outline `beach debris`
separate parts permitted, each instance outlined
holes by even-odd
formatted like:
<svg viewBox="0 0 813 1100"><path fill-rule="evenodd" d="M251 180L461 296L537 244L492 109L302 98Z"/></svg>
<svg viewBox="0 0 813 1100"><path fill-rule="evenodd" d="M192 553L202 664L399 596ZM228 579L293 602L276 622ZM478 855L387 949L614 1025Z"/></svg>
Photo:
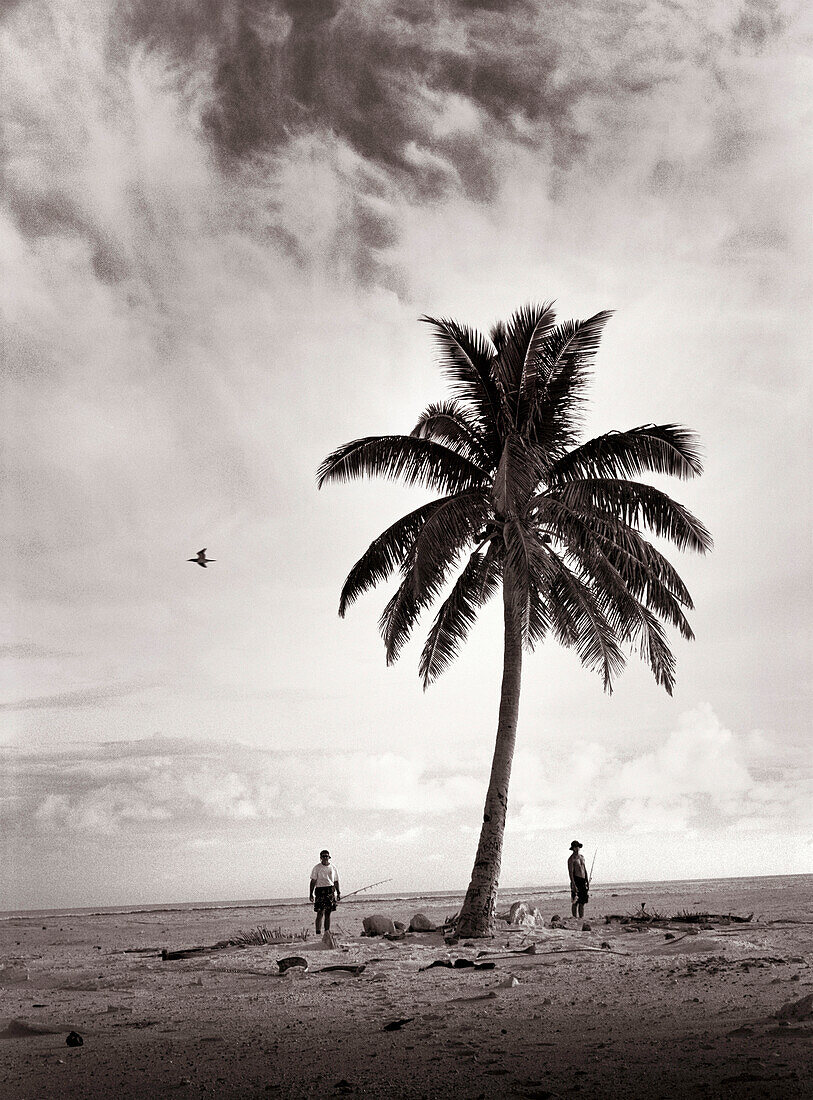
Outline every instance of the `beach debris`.
<svg viewBox="0 0 813 1100"><path fill-rule="evenodd" d="M592 927L590 923L585 921L582 925L582 932L592 932Z"/></svg>
<svg viewBox="0 0 813 1100"><path fill-rule="evenodd" d="M306 941L310 936L310 930L305 928L297 932L292 932L285 930L280 925L270 929L262 924L255 928L245 931L238 931L228 942L233 945L241 947L258 946L275 943L299 941Z"/></svg>
<svg viewBox="0 0 813 1100"><path fill-rule="evenodd" d="M354 1091L354 1087L350 1082L345 1079L342 1079L334 1083L334 1090L338 1093L348 1093Z"/></svg>
<svg viewBox="0 0 813 1100"><path fill-rule="evenodd" d="M525 948L513 950L504 950L499 952L495 952L486 950L482 950L477 953L477 959L485 956L496 957L506 957L526 955L533 955L537 953L537 948L535 942Z"/></svg>
<svg viewBox="0 0 813 1100"><path fill-rule="evenodd" d="M298 956L293 956L276 961L281 975L290 969L297 968L308 969L308 964L305 958Z"/></svg>
<svg viewBox="0 0 813 1100"><path fill-rule="evenodd" d="M666 924L677 923L712 927L716 924L737 923L750 923L753 919L754 913L744 916L733 914L715 914L702 911L695 911L683 910L671 916L667 916L656 911L650 912L646 910L646 903L642 902L639 910L632 914L609 914L604 917L606 924L617 922L623 924Z"/></svg>
<svg viewBox="0 0 813 1100"><path fill-rule="evenodd" d="M189 958L204 954L209 954L232 948L236 945L230 940L223 940L213 945L205 946L198 946L190 948L171 951L163 948L161 952L161 957L163 961L183 959Z"/></svg>
<svg viewBox="0 0 813 1100"><path fill-rule="evenodd" d="M394 1031L399 1030L414 1019L414 1017L407 1018L401 1018L389 1022L383 1026L382 1030L387 1031Z"/></svg>
<svg viewBox="0 0 813 1100"><path fill-rule="evenodd" d="M334 949L340 946L339 937L329 930L325 930L322 940L322 946L327 949Z"/></svg>
<svg viewBox="0 0 813 1100"><path fill-rule="evenodd" d="M509 924L522 927L536 927L541 926L545 923L541 912L530 902L518 901L512 904L509 911Z"/></svg>
<svg viewBox="0 0 813 1100"><path fill-rule="evenodd" d="M514 975L510 973L503 981L499 983L499 988L512 988L518 986L520 983L519 979Z"/></svg>
<svg viewBox="0 0 813 1100"><path fill-rule="evenodd" d="M430 932L436 930L436 926L422 913L416 913L411 919L409 926L409 931L414 932Z"/></svg>
<svg viewBox="0 0 813 1100"><path fill-rule="evenodd" d="M66 1037L66 1045L70 1047L75 1047L82 1046L84 1041L82 1036L78 1032L71 1030Z"/></svg>
<svg viewBox="0 0 813 1100"><path fill-rule="evenodd" d="M773 1016L777 1019L787 1021L791 1020L798 1021L803 1021L813 1018L813 992L796 1001L784 1004Z"/></svg>
<svg viewBox="0 0 813 1100"><path fill-rule="evenodd" d="M366 964L349 964L347 965L337 964L319 968L319 972L335 972L342 971L347 972L355 976L359 976L366 968Z"/></svg>
<svg viewBox="0 0 813 1100"><path fill-rule="evenodd" d="M561 917L557 914L553 914L550 919L550 923L552 927L560 923L561 923Z"/></svg>
<svg viewBox="0 0 813 1100"><path fill-rule="evenodd" d="M487 993L473 996L452 998L449 1003L459 1003L474 1002L497 999L497 993L492 990Z"/></svg>
<svg viewBox="0 0 813 1100"><path fill-rule="evenodd" d="M487 962L479 963L466 958L459 958L453 961L446 959L435 960L426 966L419 969L420 972L439 967L458 970L466 969L485 970L490 970L495 968L496 964L492 962Z"/></svg>
<svg viewBox="0 0 813 1100"><path fill-rule="evenodd" d="M371 937L388 934L395 934L396 930L392 919L382 914L374 914L363 918L363 935Z"/></svg>

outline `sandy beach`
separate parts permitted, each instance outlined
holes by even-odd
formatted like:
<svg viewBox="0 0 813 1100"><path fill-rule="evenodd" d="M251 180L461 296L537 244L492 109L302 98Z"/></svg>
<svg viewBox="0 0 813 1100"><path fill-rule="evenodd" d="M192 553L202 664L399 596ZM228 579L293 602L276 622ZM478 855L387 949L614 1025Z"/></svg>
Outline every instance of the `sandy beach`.
<svg viewBox="0 0 813 1100"><path fill-rule="evenodd" d="M500 920L494 940L447 943L441 933L413 933L394 940L361 936L363 916L379 912L407 925L417 911L439 925L455 911L459 897L353 898L341 905L333 921L339 944L328 948L310 932L311 910L302 904L15 916L0 921L0 1092L5 1098L210 1096L535 1097L588 1095L596 1097L799 1097L810 1094L813 1014L813 876L597 888L589 906L588 929L571 917L565 890L501 892L500 911L525 898L541 912L544 926L515 928ZM278 931L287 941L246 947L231 946L183 958L162 958L161 952L211 946L259 926ZM685 911L754 916L746 923L714 919L702 922L613 920L606 917L636 915L643 900L649 913L672 917ZM294 955L307 962L281 973L277 961ZM82 1037L82 1045L67 1045L70 1031ZM481 965L429 965L460 960Z"/></svg>

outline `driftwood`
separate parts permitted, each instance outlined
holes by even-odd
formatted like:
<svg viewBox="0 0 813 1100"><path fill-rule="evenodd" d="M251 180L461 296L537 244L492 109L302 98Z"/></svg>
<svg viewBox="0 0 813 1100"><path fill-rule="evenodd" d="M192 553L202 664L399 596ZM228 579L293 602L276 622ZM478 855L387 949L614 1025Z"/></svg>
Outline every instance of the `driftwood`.
<svg viewBox="0 0 813 1100"><path fill-rule="evenodd" d="M171 951L163 948L161 952L161 957L163 961L175 960L188 958L215 953L219 951L227 950L236 946L231 940L226 940L207 946L198 946L186 949Z"/></svg>
<svg viewBox="0 0 813 1100"><path fill-rule="evenodd" d="M477 959L484 956L497 957L505 957L525 955L532 955L537 953L537 947L535 942L528 947L523 949L501 951L496 952L485 950L477 952Z"/></svg>

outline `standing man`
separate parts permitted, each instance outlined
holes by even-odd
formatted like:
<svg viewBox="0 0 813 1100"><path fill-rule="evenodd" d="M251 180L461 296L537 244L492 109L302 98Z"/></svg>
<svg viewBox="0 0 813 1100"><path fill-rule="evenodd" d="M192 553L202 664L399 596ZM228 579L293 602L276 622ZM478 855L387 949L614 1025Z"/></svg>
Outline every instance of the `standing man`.
<svg viewBox="0 0 813 1100"><path fill-rule="evenodd" d="M571 909L573 917L584 918L584 905L588 903L589 899L588 895L589 887L588 875L585 862L581 854L582 844L575 840L570 844L571 854L568 860L568 870L570 879L572 904Z"/></svg>
<svg viewBox="0 0 813 1100"><path fill-rule="evenodd" d="M337 903L341 900L338 871L330 862L330 852L323 849L320 854L320 861L312 870L310 880L310 901L314 903L314 909L316 913L316 920L315 927L317 935L322 931L322 923L324 917L325 932L330 929L331 914L336 908Z"/></svg>

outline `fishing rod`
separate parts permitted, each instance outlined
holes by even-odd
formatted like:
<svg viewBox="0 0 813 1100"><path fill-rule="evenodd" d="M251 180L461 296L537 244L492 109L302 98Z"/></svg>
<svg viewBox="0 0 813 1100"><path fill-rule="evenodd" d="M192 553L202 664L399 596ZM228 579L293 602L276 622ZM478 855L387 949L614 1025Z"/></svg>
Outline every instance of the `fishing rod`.
<svg viewBox="0 0 813 1100"><path fill-rule="evenodd" d="M588 879L588 883L592 885L593 871L594 866L597 853L597 849L596 848L593 858Z"/></svg>
<svg viewBox="0 0 813 1100"><path fill-rule="evenodd" d="M378 881L358 889L348 894L344 894L342 898L343 901L356 894L372 888L375 886L383 884L392 881L392 877L387 879Z"/></svg>

